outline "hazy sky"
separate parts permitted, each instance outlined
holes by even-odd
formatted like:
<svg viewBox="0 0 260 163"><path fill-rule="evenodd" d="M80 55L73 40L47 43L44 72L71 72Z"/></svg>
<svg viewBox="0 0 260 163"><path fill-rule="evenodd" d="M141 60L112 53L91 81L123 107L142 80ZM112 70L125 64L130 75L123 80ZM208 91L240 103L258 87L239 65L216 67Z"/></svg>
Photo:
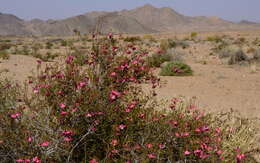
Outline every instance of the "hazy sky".
<svg viewBox="0 0 260 163"><path fill-rule="evenodd" d="M38 18L43 19L59 19L77 15L96 10L104 10L109 11L127 9L131 9L148 3L153 5L157 7L170 7L182 14L190 16L218 16L228 20L237 21L244 19L260 22L260 0L0 0L0 12L5 13L9 13L14 14L21 18L26 19Z"/></svg>

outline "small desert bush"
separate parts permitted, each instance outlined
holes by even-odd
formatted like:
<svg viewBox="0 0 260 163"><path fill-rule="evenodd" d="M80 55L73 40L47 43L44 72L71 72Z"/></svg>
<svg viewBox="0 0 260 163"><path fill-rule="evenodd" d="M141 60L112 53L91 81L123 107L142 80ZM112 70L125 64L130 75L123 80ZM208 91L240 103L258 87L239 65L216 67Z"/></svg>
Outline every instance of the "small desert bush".
<svg viewBox="0 0 260 163"><path fill-rule="evenodd" d="M131 42L132 43L141 41L141 38L138 36L130 36L132 37L128 37L124 38L124 41L127 42Z"/></svg>
<svg viewBox="0 0 260 163"><path fill-rule="evenodd" d="M186 64L185 64L181 62L176 62L172 61L174 62L170 62L165 65L161 68L160 75L163 76L187 76L192 75L193 72L192 71L191 67Z"/></svg>
<svg viewBox="0 0 260 163"><path fill-rule="evenodd" d="M68 46L68 42L65 40L61 40L61 46L65 46L63 47Z"/></svg>
<svg viewBox="0 0 260 163"><path fill-rule="evenodd" d="M18 50L18 54L21 53L23 55L29 55L31 52L31 48L30 50L29 46L25 45L24 46L23 45L21 50L22 51Z"/></svg>
<svg viewBox="0 0 260 163"><path fill-rule="evenodd" d="M235 44L241 45L246 43L246 41L247 43L246 38L242 37L238 38L234 41L234 45Z"/></svg>
<svg viewBox="0 0 260 163"><path fill-rule="evenodd" d="M225 48L221 50L220 50L219 54L219 58L228 58L228 64L233 65L231 64L236 64L241 63L247 61L248 61L248 57L247 56L243 51L241 48L237 47L236 47L229 46Z"/></svg>
<svg viewBox="0 0 260 163"><path fill-rule="evenodd" d="M196 32L192 32L190 35L191 39L195 39L198 35L198 33Z"/></svg>
<svg viewBox="0 0 260 163"><path fill-rule="evenodd" d="M144 35L143 38L145 40L149 40L147 41L152 42L156 43L157 41L152 35L146 34L148 35Z"/></svg>
<svg viewBox="0 0 260 163"><path fill-rule="evenodd" d="M59 56L59 53L54 53L48 52L43 56L42 60L45 61L51 61L55 59L55 58Z"/></svg>
<svg viewBox="0 0 260 163"><path fill-rule="evenodd" d="M6 60L10 58L10 56L7 52L6 50L1 50L0 53L0 59Z"/></svg>
<svg viewBox="0 0 260 163"><path fill-rule="evenodd" d="M164 40L160 40L160 49L163 51L167 51L170 47L169 41L165 39Z"/></svg>
<svg viewBox="0 0 260 163"><path fill-rule="evenodd" d="M58 58L58 54L56 53L46 52L46 54L44 54L37 52L39 53L32 53L31 55L36 58L40 59L41 61L48 62L53 61L57 56Z"/></svg>
<svg viewBox="0 0 260 163"><path fill-rule="evenodd" d="M259 38L255 38L252 42L252 44L256 46L260 46L260 42Z"/></svg>
<svg viewBox="0 0 260 163"><path fill-rule="evenodd" d="M184 49L185 49L190 46L189 45L186 41L175 40L169 39L163 39L165 40L161 40L160 43L160 49L164 51L168 51L166 50L173 48L180 47Z"/></svg>
<svg viewBox="0 0 260 163"><path fill-rule="evenodd" d="M171 61L175 61L182 62L183 60L183 56L187 55L186 54L186 53L177 49L171 48L172 49L168 49L166 53L171 55Z"/></svg>
<svg viewBox="0 0 260 163"><path fill-rule="evenodd" d="M228 59L228 64L231 64L229 65L240 63L244 61L247 61L248 59L247 55L245 55L245 53L241 50L237 50L239 51L235 51L233 55L232 54L229 60Z"/></svg>
<svg viewBox="0 0 260 163"><path fill-rule="evenodd" d="M253 60L258 61L260 61L260 48L259 48L255 50L253 54Z"/></svg>
<svg viewBox="0 0 260 163"><path fill-rule="evenodd" d="M46 45L46 49L51 49L53 47L53 43L51 42L47 42Z"/></svg>
<svg viewBox="0 0 260 163"><path fill-rule="evenodd" d="M146 60L148 65L152 67L160 67L164 62L168 62L172 60L172 55L168 53L155 53L150 56L148 56Z"/></svg>
<svg viewBox="0 0 260 163"><path fill-rule="evenodd" d="M219 43L223 41L221 37L216 35L217 36L210 36L206 38L206 41L212 42Z"/></svg>
<svg viewBox="0 0 260 163"><path fill-rule="evenodd" d="M217 44L216 45L213 49L212 47L213 52L218 53L219 53L224 49L228 47L229 45L226 41L222 41Z"/></svg>
<svg viewBox="0 0 260 163"><path fill-rule="evenodd" d="M257 153L244 146L253 144L243 133L250 134L247 125L241 130L235 128L231 135L222 117L216 118L209 114L205 114L199 111L194 104L188 102L181 98L174 98L169 106L160 103L154 98L155 94L153 88L149 94L143 91L139 84L150 83L154 89L158 84L159 79L153 75L152 70L145 62L147 53L128 53L133 47L121 47L113 46L109 40L93 40L92 48L86 56L86 61L84 65L78 64L73 56L67 56L64 64L48 65L43 69L40 61L36 76L29 78L21 95L16 93L16 87L9 82L0 82L0 112L0 155L3 162L62 163L69 163L88 162L92 163L111 162L185 162L192 163L229 162L233 163L247 162L251 155ZM242 141L237 141L240 136Z"/></svg>
<svg viewBox="0 0 260 163"><path fill-rule="evenodd" d="M11 48L12 46L12 44L6 43L0 43L0 51L5 50L7 50Z"/></svg>

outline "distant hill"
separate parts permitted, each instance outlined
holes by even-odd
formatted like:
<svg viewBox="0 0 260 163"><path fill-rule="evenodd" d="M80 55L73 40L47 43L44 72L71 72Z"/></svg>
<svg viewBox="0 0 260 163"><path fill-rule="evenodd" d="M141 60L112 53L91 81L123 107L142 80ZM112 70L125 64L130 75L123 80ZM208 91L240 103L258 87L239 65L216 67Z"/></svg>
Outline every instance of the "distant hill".
<svg viewBox="0 0 260 163"><path fill-rule="evenodd" d="M246 20L243 20L239 22L239 24L248 25L260 25L260 23L250 21Z"/></svg>
<svg viewBox="0 0 260 163"><path fill-rule="evenodd" d="M163 32L180 32L203 31L212 31L235 30L241 30L260 29L260 24L247 21L242 21L239 23L235 23L216 17L207 17L203 16L197 17L193 17L185 16L177 12L170 8L165 7L163 8L157 8L148 4L132 10L125 10L113 12L96 12L98 11L91 12L61 20L52 20L44 21L39 19L35 19L28 21L23 20L13 15L0 13L0 35L36 35L40 36L53 35L61 35L59 36L73 35L73 30L76 29L82 33L88 33L92 32L96 29L104 33L110 32L135 34Z"/></svg>

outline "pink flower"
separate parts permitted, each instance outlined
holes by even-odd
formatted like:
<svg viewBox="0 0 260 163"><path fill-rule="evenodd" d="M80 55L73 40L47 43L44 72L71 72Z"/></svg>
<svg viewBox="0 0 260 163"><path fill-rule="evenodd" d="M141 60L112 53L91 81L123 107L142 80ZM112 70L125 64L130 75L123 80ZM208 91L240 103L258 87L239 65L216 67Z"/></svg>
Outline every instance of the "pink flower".
<svg viewBox="0 0 260 163"><path fill-rule="evenodd" d="M30 163L31 162L30 159L25 159L24 162L26 163Z"/></svg>
<svg viewBox="0 0 260 163"><path fill-rule="evenodd" d="M67 106L66 105L62 103L58 106L61 106L59 107L63 109Z"/></svg>
<svg viewBox="0 0 260 163"><path fill-rule="evenodd" d="M88 117L93 117L95 115L92 113L86 113L85 116Z"/></svg>
<svg viewBox="0 0 260 163"><path fill-rule="evenodd" d="M32 137L28 137L27 141L30 142L32 142Z"/></svg>
<svg viewBox="0 0 260 163"><path fill-rule="evenodd" d="M198 149L194 151L194 154L198 154L197 155L201 153L203 151Z"/></svg>
<svg viewBox="0 0 260 163"><path fill-rule="evenodd" d="M15 114L11 114L11 118L15 119L19 117L21 114L19 113L13 113Z"/></svg>
<svg viewBox="0 0 260 163"><path fill-rule="evenodd" d="M159 121L161 119L157 117L155 117L151 120L155 121Z"/></svg>
<svg viewBox="0 0 260 163"><path fill-rule="evenodd" d="M112 33L109 33L108 36L109 39L112 39L113 35Z"/></svg>
<svg viewBox="0 0 260 163"><path fill-rule="evenodd" d="M88 162L90 163L100 163L95 159L93 159Z"/></svg>
<svg viewBox="0 0 260 163"><path fill-rule="evenodd" d="M78 109L77 108L73 108L71 111L71 113L73 113L77 111Z"/></svg>
<svg viewBox="0 0 260 163"><path fill-rule="evenodd" d="M111 77L115 77L117 75L116 72L112 72L110 75Z"/></svg>
<svg viewBox="0 0 260 163"><path fill-rule="evenodd" d="M24 162L24 160L22 159L17 159L16 162Z"/></svg>
<svg viewBox="0 0 260 163"><path fill-rule="evenodd" d="M42 62L41 60L37 60L37 62L39 65L43 63Z"/></svg>
<svg viewBox="0 0 260 163"><path fill-rule="evenodd" d="M137 144L137 145L134 146L134 149L137 150L141 149L141 146Z"/></svg>
<svg viewBox="0 0 260 163"><path fill-rule="evenodd" d="M66 142L68 142L72 141L72 138L68 137L64 137L64 139L62 139Z"/></svg>
<svg viewBox="0 0 260 163"><path fill-rule="evenodd" d="M146 146L148 149L153 147L153 145L151 144L146 144Z"/></svg>
<svg viewBox="0 0 260 163"><path fill-rule="evenodd" d="M177 137L180 137L180 134L179 133L175 133L176 138Z"/></svg>
<svg viewBox="0 0 260 163"><path fill-rule="evenodd" d="M50 142L46 141L44 141L44 142L40 144L40 146L45 147L49 146L50 144Z"/></svg>
<svg viewBox="0 0 260 163"><path fill-rule="evenodd" d="M220 155L224 152L222 150L218 150L217 153L219 155Z"/></svg>
<svg viewBox="0 0 260 163"><path fill-rule="evenodd" d="M116 146L118 143L119 142L115 139L113 139L110 144L113 146Z"/></svg>
<svg viewBox="0 0 260 163"><path fill-rule="evenodd" d="M139 116L139 118L142 118L142 120L145 116L145 114L141 113Z"/></svg>
<svg viewBox="0 0 260 163"><path fill-rule="evenodd" d="M138 62L139 61L135 60L133 61L132 62L133 66L134 65L138 64Z"/></svg>
<svg viewBox="0 0 260 163"><path fill-rule="evenodd" d="M148 156L147 154L148 158L152 159L156 158L156 155L154 154L148 154Z"/></svg>
<svg viewBox="0 0 260 163"><path fill-rule="evenodd" d="M66 59L66 63L69 64L71 64L74 59L74 57L72 56L68 56Z"/></svg>
<svg viewBox="0 0 260 163"><path fill-rule="evenodd" d="M37 156L33 158L32 161L34 163L41 163L41 161Z"/></svg>
<svg viewBox="0 0 260 163"><path fill-rule="evenodd" d="M39 94L39 90L36 88L34 88L33 91L33 93L37 94L38 92Z"/></svg>
<svg viewBox="0 0 260 163"><path fill-rule="evenodd" d="M165 147L165 145L163 144L159 144L159 148L162 149L166 148Z"/></svg>
<svg viewBox="0 0 260 163"><path fill-rule="evenodd" d="M189 151L185 151L184 153L185 155L189 155L191 153Z"/></svg>
<svg viewBox="0 0 260 163"><path fill-rule="evenodd" d="M77 84L77 89L81 89L82 87L86 86L86 82L81 82Z"/></svg>
<svg viewBox="0 0 260 163"><path fill-rule="evenodd" d="M64 111L63 111L62 110L61 115L67 115L69 113Z"/></svg>
<svg viewBox="0 0 260 163"><path fill-rule="evenodd" d="M246 158L245 157L245 154L237 154L236 159L237 157L237 163L240 163L242 159Z"/></svg>
<svg viewBox="0 0 260 163"><path fill-rule="evenodd" d="M220 128L216 128L215 130L217 134L220 134L221 133L221 129Z"/></svg>
<svg viewBox="0 0 260 163"><path fill-rule="evenodd" d="M183 133L182 134L183 137L188 137L189 135L189 133L187 132L185 132Z"/></svg>
<svg viewBox="0 0 260 163"><path fill-rule="evenodd" d="M117 127L120 127L118 128L122 130L125 129L127 126L123 124L121 124Z"/></svg>
<svg viewBox="0 0 260 163"><path fill-rule="evenodd" d="M131 54L131 51L129 50L126 51L127 54Z"/></svg>
<svg viewBox="0 0 260 163"><path fill-rule="evenodd" d="M110 152L114 154L115 154L119 152L119 151L115 149Z"/></svg>
<svg viewBox="0 0 260 163"><path fill-rule="evenodd" d="M204 132L209 131L209 127L205 125L206 126L201 127L201 131Z"/></svg>
<svg viewBox="0 0 260 163"><path fill-rule="evenodd" d="M71 131L66 130L62 132L62 135L69 136L73 135L73 132Z"/></svg>
<svg viewBox="0 0 260 163"><path fill-rule="evenodd" d="M110 100L114 100L120 97L121 97L122 94L119 92L115 90L112 90L110 93Z"/></svg>

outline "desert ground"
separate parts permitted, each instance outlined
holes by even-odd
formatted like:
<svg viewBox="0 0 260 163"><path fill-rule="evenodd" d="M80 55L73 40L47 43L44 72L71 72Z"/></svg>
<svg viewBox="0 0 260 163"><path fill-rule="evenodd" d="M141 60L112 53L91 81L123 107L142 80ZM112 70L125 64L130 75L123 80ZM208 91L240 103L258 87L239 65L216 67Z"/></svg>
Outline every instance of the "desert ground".
<svg viewBox="0 0 260 163"><path fill-rule="evenodd" d="M157 98L164 103L170 102L172 98L181 97L189 101L195 102L196 107L208 113L214 114L234 110L244 118L253 119L253 126L257 126L254 141L258 142L255 146L260 142L260 131L258 126L260 114L260 31L229 31L225 32L196 33L198 32L177 34L173 33L147 34L141 35L129 35L123 34L114 35L115 40L110 37L109 41L119 44L119 47L124 47L136 49L129 53L136 54L147 54L144 63L150 65L154 70L154 74L160 78L160 87L156 88ZM67 55L74 56L77 60L74 62L87 63L83 56L89 55L90 49L93 42L92 35L74 35L76 36L64 37L0 37L0 79L8 78L20 84L28 84L28 77L36 75L38 70L40 70L48 65L62 65ZM240 136L240 134L250 130L250 126L245 130L241 129L237 137L234 137L234 141L242 142L249 137L248 134ZM149 84L142 84L141 87L146 91L151 90ZM98 36L101 40L107 38L107 34ZM181 67L172 67L167 70L167 66L173 64ZM232 136L233 126L227 130ZM259 155L255 153L254 158L260 160ZM122 48L122 53L127 54L128 52ZM238 121L242 127L244 127L242 121ZM237 144L231 144L232 148L235 148ZM161 73L165 70L166 73Z"/></svg>
<svg viewBox="0 0 260 163"><path fill-rule="evenodd" d="M194 73L192 76L183 76L179 77L173 76L164 76L160 77L162 82L161 88L157 89L158 97L164 99L169 99L176 97L183 96L188 99L196 99L196 102L200 108L206 111L210 112L229 111L231 108L240 112L243 116L255 118L260 118L260 65L258 62L254 62L228 65L226 61L219 58L217 53L215 55L212 49L218 45L218 44L213 41L207 41L207 38L214 36L218 36L222 39L226 38L230 40L237 40L242 38L246 41L238 45L250 56L250 49L257 49L260 45L253 45L252 42L256 42L257 38L260 38L260 31L234 31L232 32L222 32L200 33L196 34L196 38L190 39L190 33L178 34L171 33L161 34L157 34L152 36L155 40L170 39L185 40L189 46L184 49L181 47L176 47L174 53L178 53L178 57L180 57L189 65L190 65ZM37 61L39 58L23 54L18 49L8 51L9 59L0 59L0 71L5 71L2 76L7 76L20 82L20 83L25 81L29 75L36 71ZM1 40L12 40L17 47L24 45L30 47L30 44L34 44L38 40L39 44L45 44L46 40L54 40L53 47L47 48L39 49L39 53L46 55L46 51L53 54L62 56L74 51L66 47L59 46L55 41L57 38L48 37L42 38L10 38L6 37ZM150 44L146 39L143 47L151 53L161 46L155 43ZM60 61L60 56L50 62L46 62L45 64L52 64ZM76 46L83 47L87 44L75 43ZM67 38L61 38L71 40L79 38L75 37L69 37ZM155 73L159 72L159 68L157 68ZM142 38L145 35L138 35Z"/></svg>

